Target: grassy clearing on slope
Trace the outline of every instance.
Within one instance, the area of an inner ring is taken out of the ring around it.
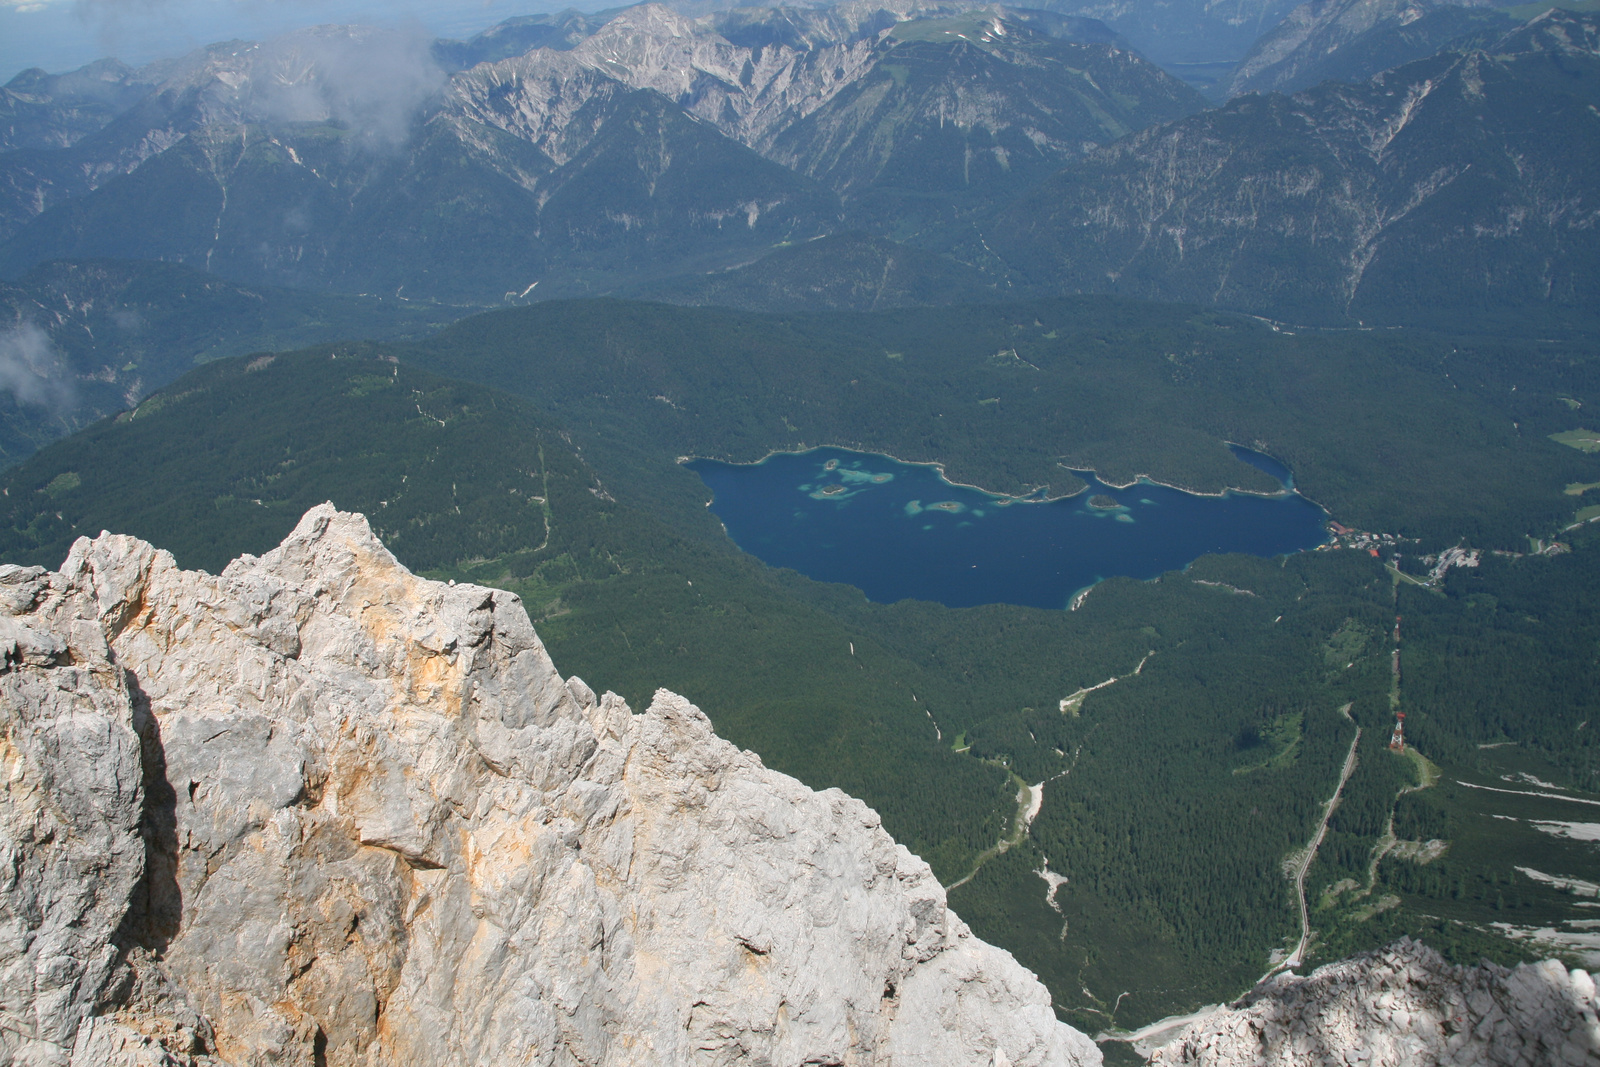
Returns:
[[[1595,431],[1579,428],[1549,435],[1551,440],[1586,453],[1593,453],[1600,452],[1600,434]],[[1573,487],[1570,483],[1565,491],[1572,493]],[[1577,491],[1582,492],[1582,488]]]

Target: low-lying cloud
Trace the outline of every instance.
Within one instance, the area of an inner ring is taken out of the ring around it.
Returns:
[[[393,144],[406,140],[413,117],[445,84],[448,76],[436,63],[430,50],[434,39],[419,26],[401,29],[365,27],[327,27],[295,32],[263,43],[251,69],[252,110],[268,121],[336,121],[377,142]]]
[[[384,8],[361,2],[322,4],[298,0],[264,0],[249,6],[233,0],[61,0],[72,4],[79,21],[99,38],[107,54],[147,53],[155,42],[165,42],[164,55],[174,59],[186,53],[197,59],[207,43],[245,36],[257,39],[232,51],[214,49],[194,73],[214,75],[224,115],[230,104],[240,120],[250,122],[336,122],[345,125],[370,143],[395,145],[407,139],[414,116],[449,80],[431,52],[435,38],[419,21],[399,21],[404,5]],[[292,29],[316,18],[347,23],[364,19],[382,23],[326,25]],[[184,63],[174,69],[184,78]]]
[[[24,323],[0,330],[0,393],[10,393],[19,404],[44,407],[56,413],[65,413],[76,404],[76,388],[64,363],[45,330],[32,323]]]

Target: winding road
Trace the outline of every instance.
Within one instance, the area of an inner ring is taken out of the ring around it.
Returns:
[[[1361,728],[1358,726],[1343,766],[1336,790],[1326,803],[1324,813],[1314,836],[1308,846],[1295,874],[1301,929],[1300,939],[1293,953],[1264,976],[1263,980],[1280,970],[1297,968],[1302,965],[1305,952],[1309,943],[1311,931],[1305,891],[1305,880],[1326,833],[1328,824],[1341,796],[1343,789],[1356,767]],[[1348,703],[1338,710],[1348,720],[1353,721],[1349,713],[1352,705]]]

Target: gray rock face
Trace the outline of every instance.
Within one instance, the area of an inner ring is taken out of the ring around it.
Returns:
[[[1472,968],[1452,966],[1423,944],[1404,939],[1388,949],[1327,966],[1301,978],[1286,973],[1233,1006],[1193,1023],[1151,1058],[1152,1067],[1186,1064],[1213,1067],[1338,1063],[1379,1067],[1435,1067],[1439,1065],[1578,1065],[1600,1063],[1600,1032],[1594,981],[1582,970],[1569,971],[1555,960],[1508,970],[1488,963]]]
[[[61,1049],[70,1048],[83,1020],[99,1009],[119,956],[114,939],[145,865],[139,830],[142,806],[140,744],[133,727],[133,707],[123,673],[112,664],[100,627],[60,599],[61,579],[38,569],[0,569],[0,620],[0,769],[6,785],[0,810],[0,1061],[23,1063],[61,1061]]]
[[[589,100],[622,87],[653,90],[721,133],[843,194],[880,176],[895,141],[926,140],[948,125],[989,138],[1011,135],[1007,151],[1019,166],[1035,155],[1058,166],[1088,143],[1109,143],[1131,130],[1196,111],[1204,103],[1196,94],[1115,41],[1078,41],[1074,23],[1058,25],[993,7],[976,12],[945,0],[883,0],[842,5],[800,19],[796,41],[772,40],[769,26],[750,44],[751,27],[721,23],[740,43],[723,36],[714,15],[692,20],[656,3],[627,8],[570,49],[543,48],[457,74],[435,122],[498,129],[564,163],[580,150],[585,133],[582,115]],[[924,41],[902,42],[893,28],[910,20],[962,15],[970,20]],[[951,42],[970,33],[970,47],[949,57]],[[749,18],[771,12],[750,8]]]
[[[556,672],[517,600],[506,592],[420,580],[395,562],[359,516],[315,508],[276,551],[235,561],[219,577],[179,570],[167,554],[126,536],[79,540],[60,572],[0,567],[0,756],[8,784],[0,805],[0,1065],[657,1063],[1098,1064],[1094,1044],[1055,1019],[1045,989],[1008,954],[976,939],[952,912],[927,866],[891,840],[868,807],[834,789],[818,794],[715,737],[703,713],[663,690],[643,715]]]

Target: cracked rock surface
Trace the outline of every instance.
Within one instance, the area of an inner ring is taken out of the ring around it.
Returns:
[[[1600,1033],[1594,981],[1584,970],[1568,970],[1556,960],[1508,969],[1487,962],[1475,967],[1453,966],[1424,944],[1404,938],[1387,949],[1325,966],[1304,977],[1283,973],[1229,1008],[1194,1022],[1150,1059],[1153,1066],[1244,1067],[1323,1064],[1368,1067],[1457,1067],[1530,1065],[1583,1067],[1600,1063]]]
[[[703,713],[664,690],[643,714],[557,673],[514,595],[416,578],[396,562],[358,515],[314,508],[277,550],[235,561],[219,576],[179,570],[168,554],[127,536],[79,539],[61,570],[0,568],[0,1066],[679,1064],[1089,1065],[1101,1060],[1089,1039],[1055,1020],[1046,989],[1008,954],[970,935],[926,865],[889,837],[870,808],[834,789],[817,793],[716,737]]]

